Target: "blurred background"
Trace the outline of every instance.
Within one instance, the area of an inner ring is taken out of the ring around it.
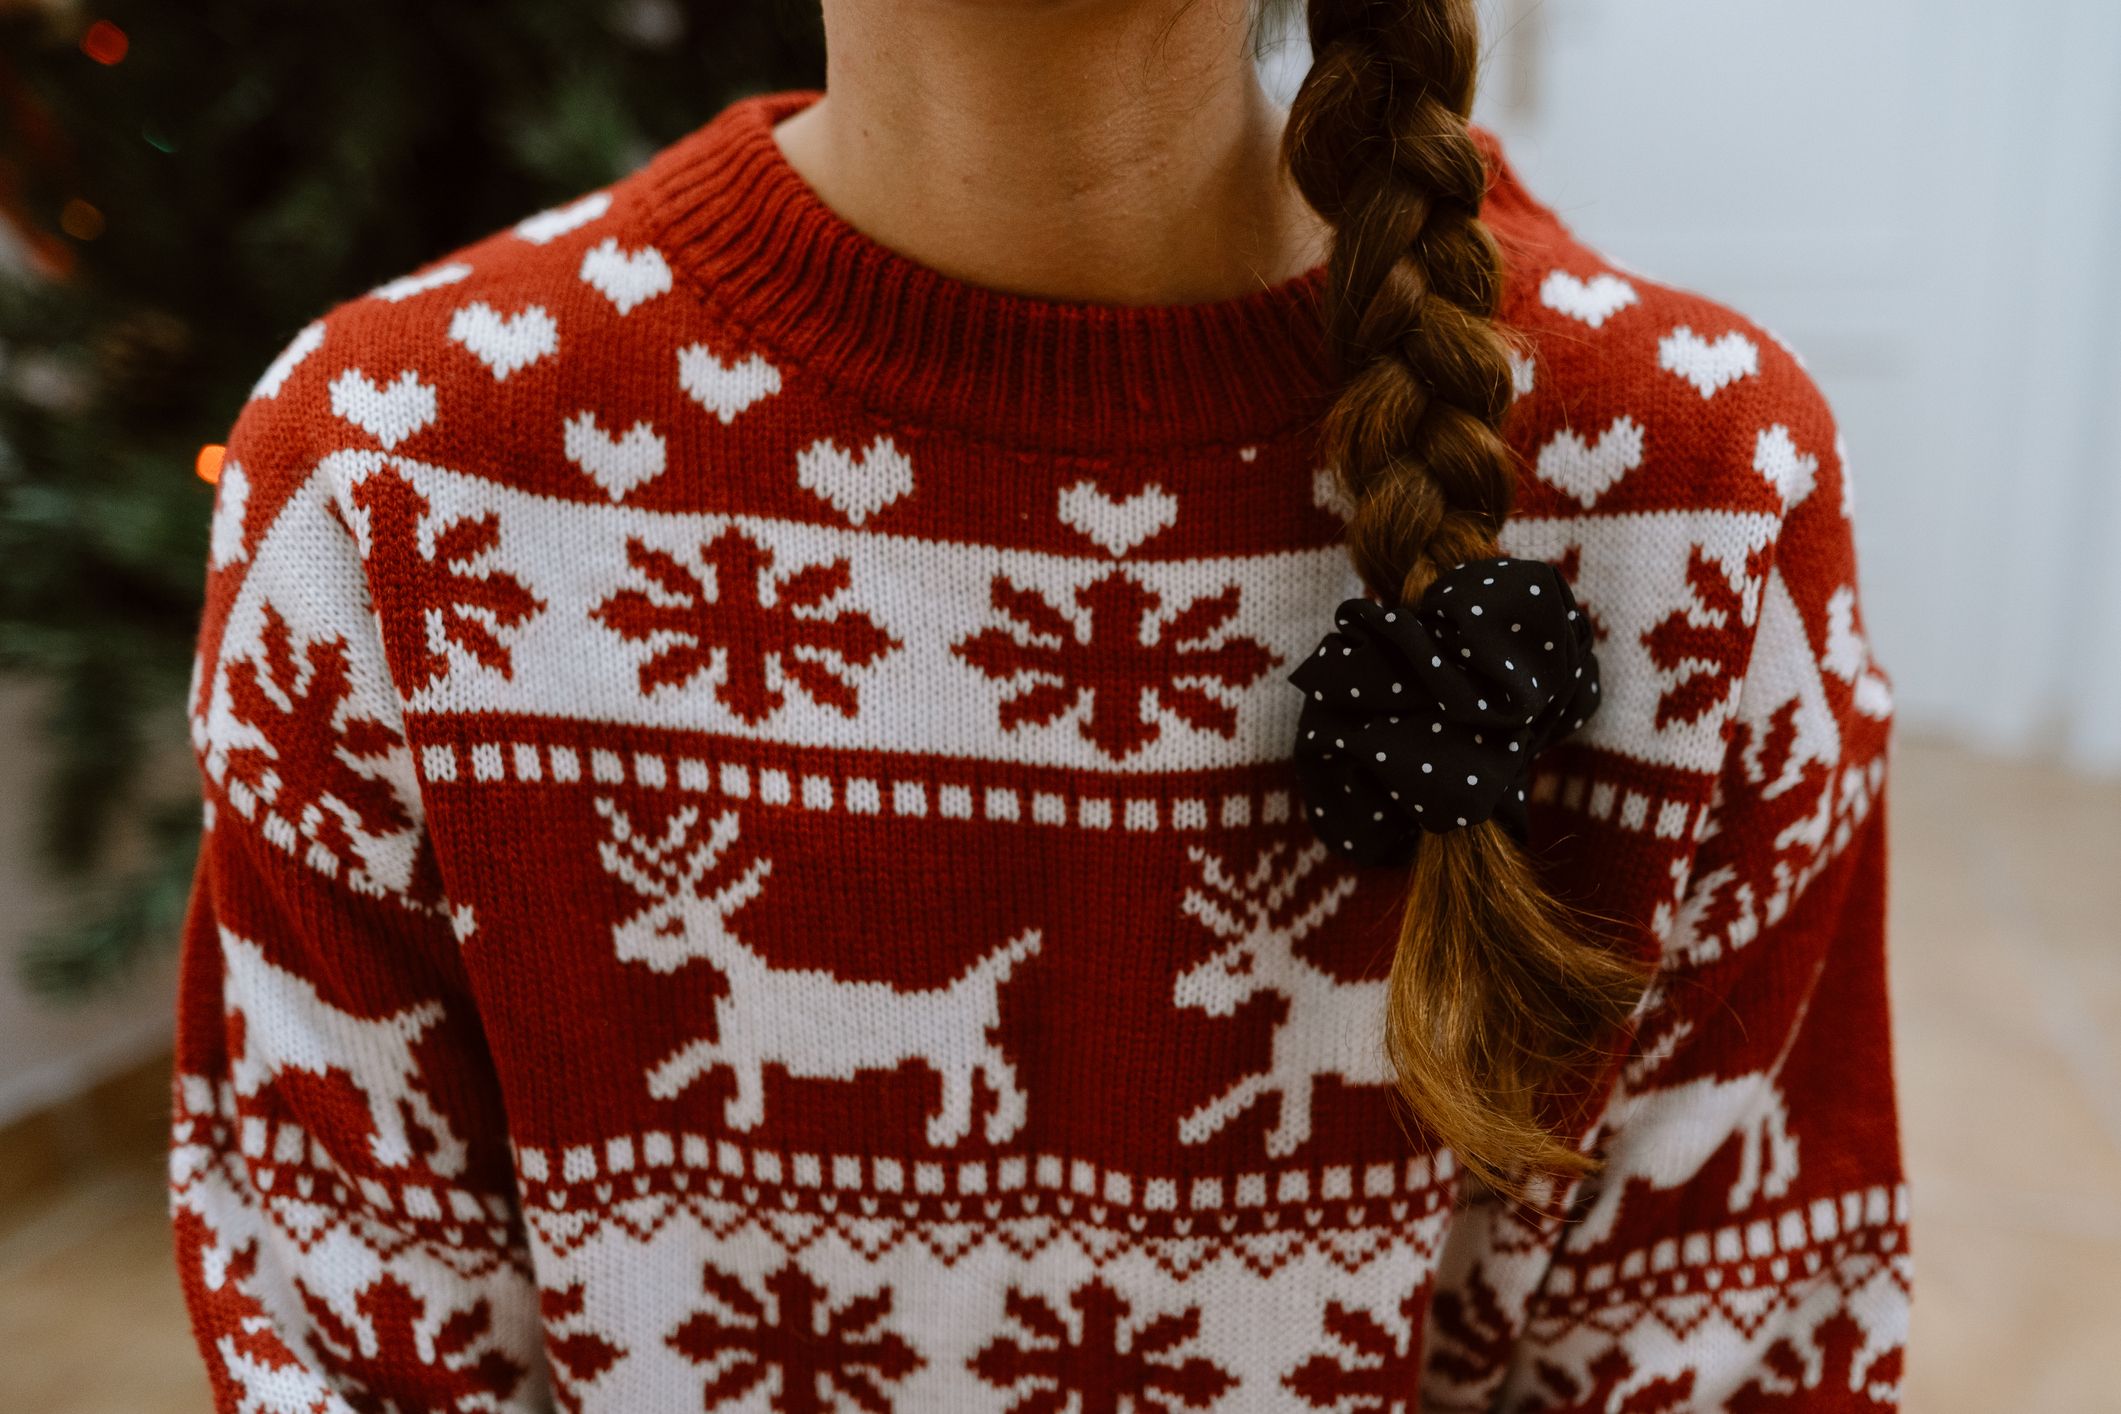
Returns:
[[[1527,184],[1624,265],[1736,304],[1801,350],[1839,413],[1856,482],[1866,621],[1898,691],[1893,966],[1904,1132],[1914,1184],[1917,1302],[1906,1406],[1917,1414],[2121,1409],[2121,722],[2121,14],[2111,0],[1486,0],[1490,54],[1480,119],[1502,135]],[[181,709],[211,501],[211,456],[256,375],[296,328],[334,301],[628,169],[744,92],[822,82],[816,16],[809,0],[514,0],[503,6],[405,0],[0,1],[0,1352],[0,1410],[201,1412],[209,1407],[170,1268],[160,1186],[173,962],[197,819]],[[1293,90],[1303,46],[1270,36],[1261,60],[1272,86]]]

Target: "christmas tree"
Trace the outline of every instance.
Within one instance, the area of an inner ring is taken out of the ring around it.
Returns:
[[[676,0],[511,0],[507,5],[406,0],[190,0],[184,5],[128,0],[92,7],[0,0],[0,668],[50,689],[42,742],[10,744],[49,762],[43,837],[47,861],[80,891],[75,923],[38,941],[22,961],[34,986],[57,995],[85,994],[176,934],[196,848],[198,805],[188,782],[157,788],[151,766],[184,750],[184,697],[204,571],[213,453],[259,372],[296,330],[326,307],[531,212],[611,180],[747,91],[822,84],[822,45],[814,2],[684,6]],[[141,822],[149,847],[144,863],[111,877],[106,846],[121,816]]]

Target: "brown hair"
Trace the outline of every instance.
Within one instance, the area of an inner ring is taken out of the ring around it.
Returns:
[[[1363,585],[1386,606],[1417,602],[1443,566],[1498,554],[1497,537],[1512,505],[1519,463],[1500,431],[1514,392],[1507,340],[1494,323],[1503,278],[1499,249],[1479,217],[1488,174],[1468,127],[1480,50],[1473,0],[1308,0],[1313,63],[1296,95],[1284,139],[1284,155],[1300,193],[1334,228],[1324,317],[1341,387],[1323,422],[1322,451],[1354,506],[1346,540]],[[1503,1194],[1522,1195],[1535,1174],[1584,1173],[1595,1165],[1550,1129],[1549,1096],[1599,1065],[1646,988],[1647,967],[1595,940],[1543,890],[1530,860],[1498,823],[1424,836],[1415,854],[1389,981],[1385,1039],[1400,1093],[1416,1120],[1477,1179]]]

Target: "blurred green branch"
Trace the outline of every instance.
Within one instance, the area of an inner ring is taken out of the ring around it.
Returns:
[[[519,0],[434,5],[430,0],[195,0],[185,5],[119,0],[103,7],[0,8],[0,670],[47,689],[41,741],[27,747],[46,766],[40,832],[44,864],[73,890],[72,922],[32,943],[18,963],[31,986],[56,997],[85,996],[176,935],[196,850],[198,805],[192,797],[148,798],[151,763],[184,750],[181,711],[203,578],[211,491],[191,474],[197,448],[223,439],[254,378],[297,328],[327,307],[515,219],[616,177],[744,92],[822,83],[822,49],[814,3],[695,6],[671,0]],[[114,875],[107,848],[121,820],[136,826],[147,862]]]

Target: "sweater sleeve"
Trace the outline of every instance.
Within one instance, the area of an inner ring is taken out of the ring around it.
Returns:
[[[194,741],[204,778],[206,827],[183,944],[170,1195],[180,1280],[221,1411],[479,1410],[546,1407],[536,1301],[514,1203],[502,1106],[429,846],[399,709],[367,596],[360,545],[311,432],[321,398],[287,388],[255,395],[234,429],[219,483],[192,709]]]
[[[1752,636],[1726,736],[1726,755],[1675,912],[1661,929],[1662,967],[1591,1140],[1605,1167],[1572,1197],[1565,1222],[1538,1223],[1477,1203],[1450,1238],[1433,1308],[1426,1407],[1522,1411],[1885,1410],[1897,1407],[1908,1307],[1907,1208],[1896,1127],[1885,981],[1885,754],[1891,692],[1867,650],[1858,606],[1847,490],[1838,445],[1835,455],[1785,459],[1787,514],[1749,591]]]

